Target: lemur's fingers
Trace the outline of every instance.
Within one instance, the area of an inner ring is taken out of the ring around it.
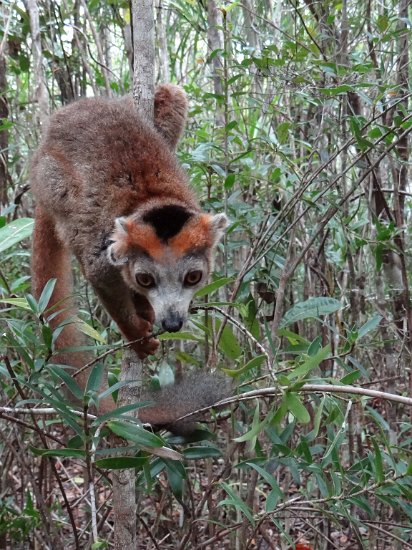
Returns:
[[[145,359],[149,355],[155,354],[160,344],[160,340],[151,337],[133,345],[134,352],[136,352],[140,359]]]

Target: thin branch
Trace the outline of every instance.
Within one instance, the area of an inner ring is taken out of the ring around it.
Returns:
[[[230,404],[262,397],[280,396],[287,391],[294,391],[298,393],[304,392],[341,393],[363,396],[373,398],[378,398],[407,405],[412,407],[412,398],[390,393],[353,386],[344,386],[325,384],[305,384],[296,390],[292,390],[287,386],[271,387],[249,391],[237,396],[230,397],[217,402],[212,405],[202,408],[178,418],[176,422],[180,421],[188,417],[202,413],[214,408],[219,408]]]
[[[30,408],[10,407],[0,406],[0,413],[19,414],[32,414],[41,416],[48,415],[56,413],[60,414],[60,411],[52,407],[42,408]],[[84,417],[84,413],[70,408],[70,412],[79,417]],[[95,420],[98,416],[88,413],[87,416],[90,420]]]

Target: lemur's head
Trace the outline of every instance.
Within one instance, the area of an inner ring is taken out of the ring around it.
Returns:
[[[122,275],[128,286],[136,292],[146,297],[154,311],[156,324],[168,331],[175,332],[181,329],[187,317],[191,301],[195,292],[206,283],[213,266],[213,253],[229,222],[225,214],[212,215],[192,210],[181,204],[155,205],[128,217],[117,218],[108,251],[109,262],[121,269]]]

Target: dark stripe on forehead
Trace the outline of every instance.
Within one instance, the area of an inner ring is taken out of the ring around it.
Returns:
[[[193,215],[183,207],[179,205],[166,205],[168,206],[157,207],[147,212],[143,217],[143,221],[153,226],[154,229],[158,238],[165,241],[177,235],[185,224]]]

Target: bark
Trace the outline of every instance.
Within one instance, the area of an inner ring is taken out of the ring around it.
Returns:
[[[170,69],[169,71],[170,61],[168,52],[166,30],[164,18],[165,13],[163,9],[162,0],[156,0],[156,30],[158,47],[157,48],[158,52],[159,80],[161,82],[170,82]]]
[[[154,116],[154,63],[155,62],[153,4],[151,0],[132,0],[133,45],[134,51],[133,95],[136,108],[146,120],[152,121]],[[136,478],[134,468],[113,473],[113,498],[114,520],[115,550],[134,550],[138,547],[137,536],[137,509]],[[139,385],[133,387],[125,386],[119,390],[118,406],[130,404],[140,400],[143,363],[132,350],[126,350],[122,363],[121,380],[139,380]],[[138,409],[133,415],[138,418]]]
[[[38,6],[36,0],[24,0],[25,7],[30,19],[30,26],[32,42],[33,69],[34,89],[34,101],[38,104],[38,109],[36,115],[40,126],[45,126],[49,113],[49,109],[48,94],[43,66],[42,51],[42,46],[40,29],[39,12]]]
[[[112,476],[114,523],[114,528],[115,550],[135,550],[137,547],[137,511],[135,481],[136,482],[134,469],[126,469],[113,472]],[[142,380],[142,362],[132,350],[126,350],[123,359],[120,377],[120,381],[131,380]],[[136,396],[140,394],[141,386],[125,386],[119,390],[117,406],[121,406],[136,403]],[[111,438],[115,446],[119,446],[119,442],[118,438]],[[128,415],[133,415],[131,411]],[[137,413],[133,414],[137,417]]]
[[[133,29],[132,33],[134,54],[133,77],[133,97],[140,113],[148,120],[153,120],[154,114],[154,66],[155,62],[154,39],[154,21],[153,0],[132,0],[132,19]]]

